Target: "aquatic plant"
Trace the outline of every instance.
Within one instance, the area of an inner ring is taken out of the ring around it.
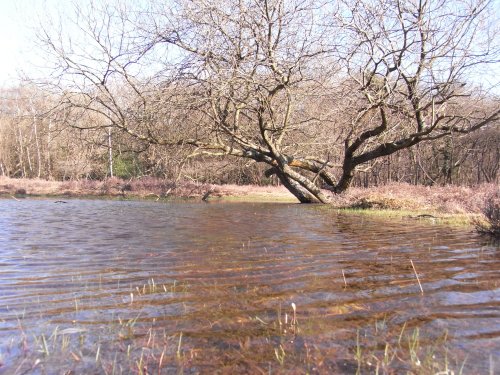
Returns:
[[[218,330],[210,330],[207,337],[191,335],[182,331],[170,335],[153,321],[143,320],[138,316],[128,319],[118,318],[115,324],[103,328],[99,335],[91,336],[88,330],[78,325],[64,329],[56,328],[33,337],[29,342],[23,344],[20,337],[13,347],[25,345],[24,355],[14,358],[0,358],[3,363],[7,363],[13,374],[36,372],[42,373],[55,370],[64,373],[144,374],[195,372],[210,372],[223,369],[229,373],[268,373],[332,373],[339,372],[387,374],[401,373],[424,374],[461,374],[465,361],[454,359],[448,349],[448,336],[446,332],[436,338],[416,327],[409,329],[406,323],[397,331],[390,327],[385,317],[370,326],[359,328],[353,336],[346,338],[344,351],[328,349],[321,338],[312,338],[308,329],[320,317],[300,318],[307,330],[298,330],[298,309],[294,302],[283,314],[280,304],[275,312],[266,316],[249,319],[235,318],[227,322],[228,326],[239,321],[234,340],[229,337],[222,336],[224,344],[218,347]]]

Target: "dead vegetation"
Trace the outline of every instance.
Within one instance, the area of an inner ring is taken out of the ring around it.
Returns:
[[[367,188],[353,188],[341,195],[335,198],[334,205],[340,208],[350,208],[371,209],[420,211],[437,212],[451,214],[466,214],[481,213],[485,202],[498,188],[495,184],[484,184],[472,187],[456,186],[417,186],[404,183],[393,183],[382,186]]]
[[[482,208],[482,212],[483,218],[474,220],[474,224],[478,232],[490,235],[497,239],[500,239],[500,194],[497,188],[497,192],[487,197]]]
[[[111,178],[100,181],[95,180],[50,181],[38,179],[14,179],[6,177],[0,177],[0,195],[9,196],[15,195],[46,196],[60,196],[77,197],[88,196],[121,197],[152,198],[160,199],[169,197],[190,198],[200,197],[210,188],[209,185],[186,181],[188,182],[177,183],[157,178],[147,177],[130,180],[125,180],[118,178]]]

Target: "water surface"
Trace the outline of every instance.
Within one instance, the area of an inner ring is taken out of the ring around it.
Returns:
[[[214,204],[87,200],[70,200],[63,204],[48,200],[0,200],[0,373],[61,373],[65,371],[107,373],[211,373],[215,371],[231,373],[330,373],[375,372],[406,372],[422,366],[448,366],[466,373],[488,373],[500,370],[500,249],[472,232],[409,219],[390,221],[340,213],[324,207],[293,204]],[[415,269],[420,277],[423,294],[416,278]]]

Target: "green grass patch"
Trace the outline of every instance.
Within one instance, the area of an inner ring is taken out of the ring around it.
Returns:
[[[382,218],[393,219],[415,220],[423,223],[438,224],[461,227],[473,227],[473,220],[481,215],[475,214],[457,214],[443,213],[435,211],[423,210],[405,210],[383,209],[372,209],[350,208],[335,208],[340,213],[363,215]]]

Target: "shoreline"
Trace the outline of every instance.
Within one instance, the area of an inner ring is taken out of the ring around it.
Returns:
[[[40,198],[51,199],[121,199],[167,201],[241,202],[266,203],[298,203],[295,197],[282,186],[230,185],[221,185],[205,184],[189,181],[175,182],[149,177],[145,177],[127,181],[115,178],[100,181],[90,180],[68,181],[50,181],[39,179],[16,179],[1,176],[0,181],[0,198],[5,199]],[[465,226],[473,226],[473,221],[481,217],[481,211],[487,197],[499,190],[495,184],[485,184],[473,187],[453,186],[436,186],[432,187],[418,186],[400,183],[393,183],[388,185],[366,188],[350,188],[346,193],[333,197],[330,207],[341,212],[391,218],[408,218],[446,224]]]
[[[261,202],[277,202],[298,203],[295,197],[282,186],[250,186],[205,184],[188,181],[180,182],[174,182],[149,177],[126,181],[115,178],[99,181],[95,180],[51,181],[39,179],[15,179],[0,176],[0,198],[24,198],[28,197],[47,198],[80,198],[123,199],[152,200],[184,200],[215,201],[219,200]]]

